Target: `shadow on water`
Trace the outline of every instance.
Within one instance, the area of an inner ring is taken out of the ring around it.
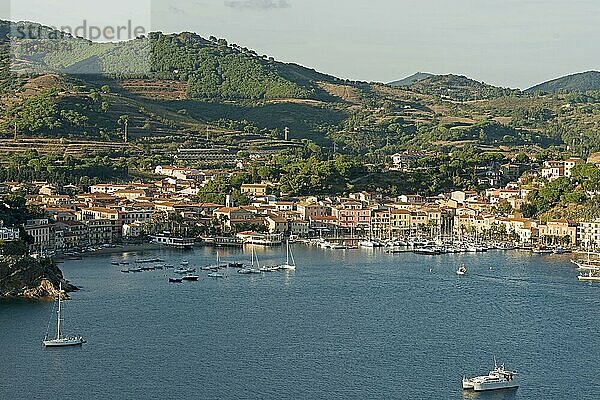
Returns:
[[[518,388],[513,388],[509,389],[506,389],[483,392],[463,391],[463,400],[510,400],[517,399]]]

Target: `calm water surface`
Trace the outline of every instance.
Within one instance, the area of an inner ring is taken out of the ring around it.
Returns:
[[[203,271],[201,281],[177,285],[167,283],[168,269],[126,275],[110,262],[158,256],[176,265],[186,258],[194,268],[215,262],[215,250],[201,247],[188,254],[170,250],[91,257],[81,261],[69,261],[61,265],[66,277],[81,288],[65,306],[65,331],[84,335],[89,342],[80,348],[44,349],[41,344],[53,306],[50,302],[0,302],[0,399],[172,399],[597,399],[600,395],[599,285],[580,284],[567,257],[533,255],[520,251],[436,256],[389,254],[375,250],[324,250],[297,245],[294,250],[299,270],[252,276],[240,275],[229,269],[225,280],[212,280]],[[515,391],[477,395],[461,391],[461,374],[484,374],[492,367],[494,356],[521,372],[522,387]],[[284,261],[284,249],[259,249],[260,262],[277,263]],[[221,258],[229,261],[250,259],[248,250],[221,251]],[[470,269],[465,277],[456,276],[455,269],[464,262]]]

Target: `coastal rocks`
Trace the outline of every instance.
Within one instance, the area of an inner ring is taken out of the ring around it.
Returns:
[[[0,256],[0,298],[5,297],[14,297],[34,299],[54,299],[58,294],[59,283],[62,282],[62,287],[65,292],[70,292],[78,289],[74,286],[65,281],[61,271],[52,260],[48,259],[39,260],[26,256]],[[62,297],[67,297],[66,294]]]

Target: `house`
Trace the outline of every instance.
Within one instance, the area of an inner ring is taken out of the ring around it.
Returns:
[[[521,243],[530,243],[532,239],[537,231],[537,224],[529,219],[523,218],[496,218],[496,224],[503,226],[505,230],[508,235],[514,234],[518,236]]]
[[[299,202],[296,207],[297,211],[301,214],[304,220],[309,221],[311,217],[318,217],[327,216],[331,215],[331,209],[330,207],[316,201],[316,199],[310,201],[311,199]]]
[[[268,184],[267,186],[267,184],[260,183],[262,184],[242,184],[241,189],[241,193],[247,195],[247,196],[252,198],[257,197],[263,197],[267,195]]]
[[[115,192],[120,190],[124,190],[128,189],[128,185],[106,184],[98,184],[90,187],[90,191],[93,195],[93,193],[98,193],[111,194]]]
[[[292,220],[288,221],[288,223],[289,231],[290,235],[296,235],[294,236],[304,237],[308,236],[310,228],[310,224],[309,221],[294,219],[296,220]]]
[[[265,219],[265,224],[267,227],[269,233],[274,234],[285,234],[288,230],[288,223],[287,219],[277,215],[268,215]]]
[[[572,175],[572,170],[575,166],[585,163],[582,159],[577,157],[573,157],[568,159],[564,161],[564,172],[565,176],[570,178]]]
[[[19,240],[20,236],[19,229],[17,228],[0,226],[0,240],[3,241],[10,241]]]
[[[578,243],[589,249],[596,249],[596,250],[600,248],[600,219],[596,219],[595,221],[590,221],[580,222],[577,228],[577,233]]]
[[[250,211],[246,208],[236,207],[222,207],[215,210],[213,214],[218,220],[223,221],[224,226],[231,229],[237,225],[250,224],[257,224],[264,225],[264,218],[257,217],[256,213]]]
[[[406,195],[402,195],[398,196],[397,201],[401,203],[409,203],[413,204],[418,203],[424,203],[426,199],[419,195],[415,194],[404,194]]]
[[[29,246],[30,252],[38,252],[42,253],[54,249],[54,225],[50,224],[49,219],[35,219],[26,221],[24,228],[25,234],[33,238],[33,242]]]
[[[88,235],[88,226],[80,221],[66,220],[55,223],[55,231],[61,238],[61,242],[56,244],[56,249],[62,251],[86,246],[89,244]]]
[[[365,208],[361,202],[353,201],[348,201],[332,208],[332,214],[337,220],[340,227],[344,228],[368,230],[370,226],[371,210],[367,208]]]
[[[389,207],[380,206],[376,206],[371,209],[370,226],[370,236],[380,238],[391,238],[390,211]]]
[[[336,231],[338,227],[338,222],[336,216],[309,216],[309,227],[310,231],[323,233],[332,232]]]
[[[451,199],[456,201],[459,203],[464,203],[468,201],[476,199],[478,195],[476,191],[459,191],[461,190],[457,191],[451,192],[450,197]]]
[[[114,197],[121,198],[129,200],[135,200],[139,198],[146,197],[147,195],[146,191],[145,190],[137,189],[121,189],[123,190],[118,190],[114,192],[113,193]]]
[[[577,233],[578,225],[575,221],[559,220],[549,221],[544,224],[539,224],[539,238],[544,243],[554,243],[552,244],[560,243],[571,244],[575,245],[577,242]]]

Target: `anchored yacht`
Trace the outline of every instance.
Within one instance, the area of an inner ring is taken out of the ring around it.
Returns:
[[[462,383],[463,390],[471,390],[478,392],[494,390],[515,388],[519,387],[518,379],[518,375],[516,371],[509,371],[505,369],[504,364],[498,366],[495,363],[495,368],[486,375],[469,378],[463,376]]]

